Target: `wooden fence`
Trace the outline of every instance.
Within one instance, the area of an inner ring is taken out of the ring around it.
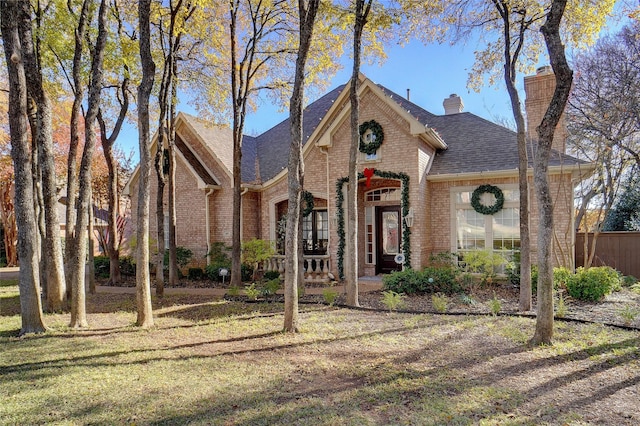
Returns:
[[[592,266],[608,266],[612,267],[626,275],[631,275],[640,279],[640,232],[600,232],[596,239],[596,247],[594,260]],[[584,245],[585,233],[578,232],[576,235],[575,254],[576,262],[576,267],[583,266],[585,257],[584,252]],[[593,239],[593,232],[586,235],[588,235],[590,245]]]

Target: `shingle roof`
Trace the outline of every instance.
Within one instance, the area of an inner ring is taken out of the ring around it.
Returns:
[[[274,177],[287,167],[289,147],[291,139],[290,132],[290,122],[288,118],[255,138],[260,167],[260,172],[262,181],[266,181]],[[345,86],[343,85],[334,89],[306,107],[303,114],[303,144],[305,143],[319,124],[340,94]]]
[[[439,151],[434,160],[429,175],[489,172],[514,170],[518,169],[518,152],[515,132],[468,112],[446,115],[434,115],[380,85],[384,92],[416,118],[423,124],[437,131],[448,146],[446,150]],[[549,162],[550,166],[586,164],[582,161],[553,150]],[[529,164],[532,168],[534,144],[530,144],[528,148],[529,156]]]
[[[445,150],[439,150],[433,162],[429,175],[444,175],[517,170],[518,165],[518,153],[515,132],[468,112],[446,115],[436,115],[411,102],[381,85],[377,85],[387,96],[423,124],[435,130],[449,147]],[[290,122],[288,118],[256,137],[243,136],[242,179],[243,183],[260,183],[270,180],[287,167],[290,141]],[[230,129],[217,126],[209,126],[194,117],[188,116],[190,122],[225,165],[232,171],[232,141]],[[303,145],[307,141],[345,87],[340,85],[306,107],[304,111],[303,132]],[[552,150],[549,166],[585,164],[583,161]],[[530,144],[530,155],[536,147]]]

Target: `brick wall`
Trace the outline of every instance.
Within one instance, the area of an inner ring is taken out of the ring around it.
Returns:
[[[538,140],[537,127],[539,126],[551,100],[556,86],[555,76],[549,67],[541,67],[536,75],[524,77],[524,82],[526,97],[525,103],[527,123],[527,137],[532,140]],[[555,131],[552,148],[560,152],[565,152],[567,134],[564,113]]]

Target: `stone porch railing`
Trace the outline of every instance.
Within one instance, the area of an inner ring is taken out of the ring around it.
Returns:
[[[330,268],[329,261],[330,255],[304,255],[305,281],[307,283],[329,283],[331,280],[329,276]],[[278,271],[283,278],[285,271],[285,255],[275,255],[263,264],[264,271]]]

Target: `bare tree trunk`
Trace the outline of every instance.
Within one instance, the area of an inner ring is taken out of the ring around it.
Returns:
[[[158,136],[157,149],[154,160],[157,182],[156,211],[157,231],[156,229],[157,243],[156,245],[157,251],[155,262],[156,266],[155,281],[155,294],[161,298],[164,294],[164,255],[165,251],[164,210],[164,191],[165,185],[164,158],[164,137],[165,127],[162,121],[158,130]]]
[[[48,97],[44,90],[40,66],[34,46],[30,17],[27,16],[20,30],[20,36],[23,41],[23,59],[28,93],[34,99],[36,109],[34,140],[37,150],[31,154],[37,155],[41,179],[42,210],[44,234],[42,234],[43,244],[44,275],[46,278],[47,310],[57,312],[63,309],[65,300],[66,288],[63,265],[62,252],[59,230],[58,201],[53,148],[51,104]]]
[[[532,307],[531,268],[529,223],[528,168],[526,131],[524,116],[522,112],[520,100],[516,85],[518,59],[524,44],[525,33],[530,23],[525,16],[519,15],[516,22],[511,21],[512,12],[510,2],[499,0],[494,0],[494,4],[503,21],[504,48],[504,79],[510,99],[512,110],[516,124],[519,163],[518,165],[519,187],[520,252],[520,289],[519,310],[528,312]],[[511,28],[516,25],[519,31],[514,40],[511,35]]]
[[[149,99],[153,84],[155,73],[155,64],[151,55],[150,42],[150,10],[151,0],[139,0],[138,9],[140,29],[140,37],[139,41],[141,62],[143,74],[142,80],[138,88],[138,124],[139,128],[140,174],[138,193],[137,220],[137,239],[138,243],[136,256],[137,264],[136,271],[137,325],[143,327],[153,327],[153,317],[151,299],[149,266],[149,189],[150,185],[149,181],[151,165],[149,115]]]
[[[534,180],[539,209],[538,256],[539,271],[537,289],[538,293],[537,302],[537,317],[535,334],[531,340],[532,345],[551,344],[553,337],[554,312],[553,303],[553,274],[551,260],[551,256],[553,229],[553,204],[547,174],[549,158],[555,129],[560,119],[569,96],[573,77],[573,73],[567,62],[559,31],[561,20],[568,0],[553,0],[551,7],[545,23],[541,29],[549,54],[551,64],[555,74],[556,88],[550,104],[537,131],[539,138],[538,147],[534,160]]]
[[[288,200],[287,223],[285,242],[286,263],[285,270],[285,307],[284,330],[288,332],[298,332],[298,286],[304,283],[304,275],[300,273],[302,256],[301,223],[301,201],[304,182],[304,163],[302,155],[304,80],[304,73],[312,36],[315,19],[319,5],[319,0],[309,0],[307,5],[305,0],[298,0],[298,6],[300,22],[298,55],[296,61],[293,92],[290,101],[290,128],[291,140],[289,152],[288,171]]]
[[[77,238],[74,239],[71,267],[73,273],[71,313],[70,327],[76,328],[88,326],[86,314],[85,291],[85,268],[87,259],[87,246],[85,237],[87,234],[89,214],[89,208],[91,208],[91,166],[96,143],[96,136],[94,127],[100,106],[100,97],[103,81],[103,64],[107,33],[105,26],[107,9],[106,0],[101,0],[98,15],[98,33],[91,63],[91,81],[88,92],[87,113],[85,119],[85,144],[79,172],[79,191],[76,224]]]
[[[82,80],[82,64],[83,46],[89,21],[89,13],[92,0],[84,0],[78,19],[78,26],[75,32],[75,46],[72,70],[74,97],[70,121],[70,140],[67,164],[67,195],[65,229],[65,267],[67,287],[67,298],[71,298],[72,283],[76,280],[71,263],[76,235],[75,229],[76,217],[76,205],[78,186],[77,156],[80,139],[80,120],[84,91],[84,84]]]
[[[33,186],[30,163],[31,159],[30,150],[27,134],[27,93],[22,49],[18,29],[18,25],[29,17],[29,2],[5,2],[0,9],[0,25],[7,66],[9,90],[9,103],[8,107],[12,157],[14,165],[16,191],[15,200],[15,210],[18,227],[18,251],[20,260],[19,287],[22,325],[20,335],[28,333],[40,333],[46,330],[43,319],[40,292],[38,250],[34,240],[37,231],[33,207]]]
[[[106,244],[107,253],[110,260],[110,276],[109,281],[112,285],[121,282],[121,277],[119,263],[119,259],[120,233],[117,224],[120,208],[118,182],[118,165],[113,152],[113,147],[122,127],[128,110],[129,102],[128,86],[129,82],[128,77],[124,77],[121,87],[120,111],[111,135],[107,137],[106,123],[100,110],[97,117],[101,132],[101,142],[106,163],[108,170],[108,235],[110,236]],[[125,67],[125,72],[129,71]]]
[[[347,192],[347,250],[346,303],[350,306],[359,306],[358,293],[358,272],[357,239],[358,217],[357,195],[358,181],[356,167],[360,135],[359,130],[359,81],[362,41],[362,33],[367,21],[367,17],[371,7],[372,0],[356,0],[355,7],[355,19],[353,49],[353,64],[350,91],[350,98],[351,112],[350,116],[351,134],[351,139],[349,161],[349,180]]]
[[[90,201],[90,205],[88,211],[88,220],[87,239],[88,255],[87,270],[85,275],[85,279],[88,278],[88,288],[90,294],[96,294],[95,270],[94,247],[95,242],[94,239],[94,210],[93,193],[91,190]]]
[[[169,127],[168,132],[169,175],[168,178],[168,198],[169,220],[169,275],[168,279],[169,285],[174,286],[178,283],[177,249],[176,244],[176,225],[175,184],[176,161],[175,158],[175,125],[176,113],[177,91],[177,61],[174,54],[172,58],[173,65],[172,70],[171,89],[170,116],[168,123]]]

